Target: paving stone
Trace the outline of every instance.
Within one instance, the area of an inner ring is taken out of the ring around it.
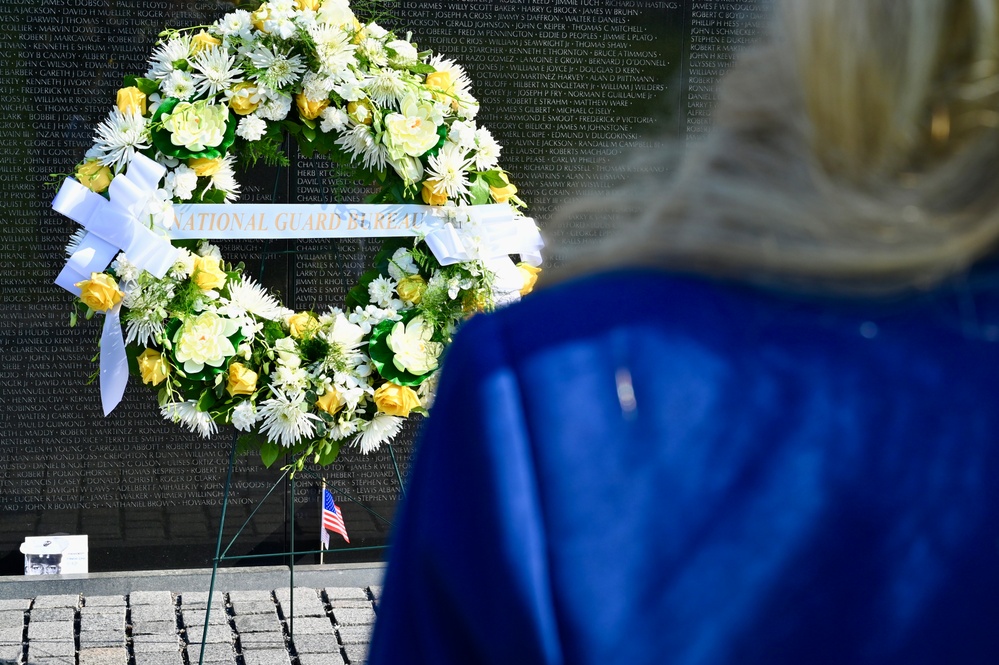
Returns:
[[[208,643],[231,643],[233,639],[232,632],[228,625],[214,626],[210,625],[208,630],[207,637],[203,640]],[[187,631],[187,638],[188,642],[202,642],[203,630],[196,630],[194,631]]]
[[[79,654],[79,665],[127,665],[128,661],[128,654],[124,646],[113,648],[83,648],[82,645]]]
[[[28,661],[32,663],[38,658],[57,657],[69,657],[75,659],[76,648],[73,639],[68,640],[51,641],[41,640],[28,642]]]
[[[23,638],[23,627],[11,626],[9,627],[0,627],[0,642],[7,643],[20,642]]]
[[[118,632],[101,630],[93,631],[87,631],[81,630],[79,634],[79,640],[80,648],[116,647],[120,647],[124,646],[125,641],[124,626]]]
[[[50,595],[48,596],[39,596],[34,599],[33,609],[47,608],[66,607],[76,608],[79,605],[80,595]]]
[[[64,622],[40,622],[30,621],[28,627],[28,636],[29,640],[51,640],[68,639],[72,640],[74,633],[74,626],[72,621]]]
[[[169,654],[174,653],[180,653],[181,647],[179,640],[175,639],[171,642],[137,642],[133,641],[132,648],[137,657],[141,655],[153,655],[161,653]]]
[[[158,635],[132,635],[133,646],[144,645],[159,645],[165,649],[165,645],[178,645],[180,641],[179,635],[175,634],[160,634]]]
[[[124,612],[117,612],[112,614],[108,613],[93,613],[81,614],[80,631],[100,631],[111,632],[116,631],[123,632],[125,628],[125,619]]]
[[[368,644],[346,644],[342,647],[346,654],[348,661],[353,665],[366,662],[368,651]]]
[[[349,608],[372,609],[373,605],[372,601],[365,599],[364,600],[358,599],[338,599],[331,602],[331,607],[335,610],[337,608]]]
[[[329,636],[316,634],[301,634],[296,632],[292,639],[292,643],[297,653],[301,654],[306,653],[311,653],[322,654],[340,648],[334,639]]]
[[[324,590],[331,602],[335,600],[363,600],[368,601],[369,599],[367,594],[363,588],[353,587],[326,587]]]
[[[136,653],[135,658],[136,665],[184,665],[184,660],[181,652],[179,650],[172,652],[158,652]],[[197,657],[192,664],[197,665]]]
[[[231,644],[205,643],[205,662],[225,662],[232,663],[235,659],[235,651]],[[187,648],[188,659],[192,664],[197,663],[201,652],[201,642],[188,644]]]
[[[55,607],[53,608],[35,608],[30,613],[31,622],[67,621],[71,622],[75,620],[75,609],[66,607]]]
[[[340,641],[345,644],[366,644],[370,642],[373,625],[367,625],[365,626],[340,626],[337,630],[340,637]]]
[[[241,633],[274,631],[281,629],[281,624],[275,612],[269,615],[261,614],[242,615],[238,614],[234,617],[234,621],[237,632]]]
[[[287,651],[283,649],[267,649],[269,650],[251,651],[244,651],[243,654],[245,665],[289,665],[290,661],[290,657]]]
[[[289,624],[289,630],[292,635],[306,634],[333,635],[333,627],[330,621],[327,617],[305,617],[301,618],[296,618],[293,623],[293,627]]]
[[[133,608],[143,605],[173,605],[174,601],[173,594],[169,591],[139,591],[130,593],[128,597],[129,603]]]
[[[0,610],[0,629],[7,628],[18,628],[23,627],[24,622],[25,612],[21,610]]]
[[[206,619],[206,612],[203,610],[190,610],[182,612],[182,617],[184,625],[190,630],[192,627],[199,628],[203,627]],[[229,618],[226,613],[213,610],[207,617],[210,625],[220,625],[228,623]]]
[[[176,619],[166,621],[143,621],[137,622],[133,620],[132,625],[132,635],[176,634],[177,630]]]
[[[83,596],[83,605],[85,608],[108,607],[119,607],[124,608],[126,604],[125,596],[121,595],[109,595],[105,596]]]
[[[239,636],[239,642],[242,649],[250,649],[257,650],[269,648],[283,648],[285,644],[284,632],[258,632],[256,633],[244,633]]]
[[[171,605],[157,604],[149,605],[133,606],[130,611],[131,622],[175,620],[176,614],[176,608]]]
[[[23,652],[23,644],[18,640],[17,642],[6,642],[0,643],[0,663],[20,663]]]
[[[17,610],[24,611],[28,610],[31,605],[32,601],[30,598],[26,599],[6,599],[0,600],[0,610]]]
[[[344,665],[344,661],[338,649],[336,652],[314,653],[299,653],[298,657],[300,665]]]
[[[278,589],[275,593],[285,616],[290,616],[290,602],[293,598],[295,616],[325,616],[325,606],[318,593],[315,589],[309,588],[297,587],[292,597],[288,589]]]
[[[43,656],[29,657],[28,661],[28,665],[76,665],[76,653],[72,655],[52,656]]]
[[[260,613],[260,611],[253,611],[249,609],[250,607],[263,606],[269,606],[273,610],[274,604],[270,591],[233,591],[229,593],[229,602],[235,612],[238,614]]]
[[[343,625],[359,625],[374,624],[376,617],[375,612],[371,609],[345,608],[334,608],[333,612],[336,623]]]

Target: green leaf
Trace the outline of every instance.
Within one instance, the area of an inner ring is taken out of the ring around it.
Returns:
[[[271,442],[267,441],[260,446],[260,454],[261,460],[265,467],[270,468],[279,457],[283,449],[279,446]]]
[[[337,459],[340,449],[341,444],[338,440],[331,443],[328,447],[324,446],[320,452],[317,464],[321,466],[327,466],[333,463]]]
[[[498,188],[504,187],[509,183],[503,180],[501,173],[497,168],[477,174],[488,183],[487,185]]]
[[[491,193],[489,189],[489,185],[484,178],[476,178],[470,190],[470,201],[472,205],[481,205],[488,204],[491,199]]]
[[[146,95],[150,95],[159,91],[159,84],[155,80],[139,77],[134,80],[133,85]]]
[[[409,67],[409,71],[415,74],[428,74],[437,71],[433,66],[425,63],[418,63]]]
[[[316,132],[314,128],[306,126],[302,130],[302,134],[309,142],[313,141],[316,137]]]
[[[207,412],[219,401],[211,389],[202,392],[197,402],[197,407],[199,411]]]

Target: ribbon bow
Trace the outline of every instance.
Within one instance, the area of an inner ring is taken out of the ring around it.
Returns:
[[[67,178],[53,201],[53,209],[81,224],[87,232],[54,282],[77,296],[82,293],[75,283],[90,279],[92,273],[104,271],[120,249],[124,251],[130,262],[159,278],[175,263],[177,251],[165,237],[155,233],[139,218],[165,172],[165,168],[144,155],[135,154],[130,161],[127,173],[116,176],[109,187],[109,199],[100,196],[73,179]],[[106,313],[101,340],[100,376],[102,404],[106,416],[121,402],[128,377],[128,368],[121,328],[120,303]]]
[[[468,219],[456,225],[449,220],[426,235],[425,240],[442,266],[472,260],[479,260],[498,277],[493,287],[500,291],[516,291],[522,286],[522,280],[508,255],[517,254],[527,263],[537,266],[542,262],[540,251],[544,244],[534,220],[528,217],[515,215],[512,208],[505,204],[491,204],[446,210],[450,214],[460,214]]]

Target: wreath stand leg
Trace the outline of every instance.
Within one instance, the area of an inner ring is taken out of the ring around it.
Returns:
[[[289,640],[294,638],[294,582],[296,557],[311,554],[323,554],[324,550],[295,551],[295,516],[296,474],[290,474],[291,465],[287,468],[258,502],[223,550],[222,544],[238,440],[238,434],[233,437],[223,494],[223,499],[209,588],[198,664],[203,665],[213,598],[219,566],[223,561],[255,558],[288,556],[289,576],[289,609],[288,618]],[[282,553],[237,555],[228,555],[229,551],[243,531],[273,492],[280,486],[287,476],[289,478],[290,490],[288,525],[290,526],[289,551]],[[360,499],[331,483],[313,469],[305,468],[301,472],[324,483],[339,495],[345,498],[388,526],[392,524],[390,520],[362,503]],[[388,445],[400,496],[404,496],[404,485],[393,447]],[[337,548],[338,551],[385,550],[386,545]]]

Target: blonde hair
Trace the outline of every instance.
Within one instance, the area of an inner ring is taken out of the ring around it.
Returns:
[[[607,231],[614,234],[583,258],[569,262],[562,276],[618,265],[643,264],[689,270],[790,287],[834,291],[886,292],[930,286],[963,269],[995,247],[999,233],[999,12],[996,0],[786,0],[776,4],[769,33],[759,46],[745,52],[720,85],[712,133],[689,148],[667,187],[658,173],[674,164],[678,147],[640,156],[639,176],[599,199],[576,201],[561,211],[555,227],[579,235],[580,217],[600,213]]]

